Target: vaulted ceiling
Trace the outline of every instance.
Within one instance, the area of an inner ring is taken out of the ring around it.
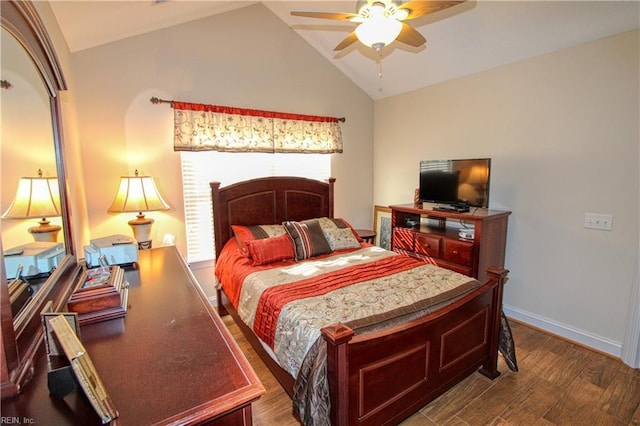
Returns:
[[[357,42],[341,52],[333,52],[334,47],[354,29],[354,23],[291,16],[290,11],[356,12],[356,1],[284,1],[261,2],[375,100],[500,66],[635,29],[640,28],[640,1],[571,1],[473,0],[409,22],[428,40],[426,46],[414,48],[395,42],[384,48],[381,55]],[[71,51],[75,52],[125,38],[259,3],[254,1],[196,1],[174,0],[110,1],[69,1],[53,0],[51,5]]]

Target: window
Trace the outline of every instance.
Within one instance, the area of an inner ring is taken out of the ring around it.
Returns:
[[[331,155],[323,154],[299,154],[287,153],[279,154],[257,153],[234,153],[211,151],[194,152],[180,151],[181,160],[187,246],[187,261],[191,263],[214,259],[213,222],[210,182],[219,181],[222,186],[249,179],[268,176],[298,176],[321,180],[331,177]]]

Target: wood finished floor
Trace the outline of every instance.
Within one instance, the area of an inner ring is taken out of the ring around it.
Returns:
[[[640,370],[630,368],[619,361],[515,322],[511,321],[520,372],[515,373],[509,370],[501,358],[499,368],[503,374],[493,382],[478,373],[473,374],[440,397],[403,422],[401,426],[437,425],[640,425]],[[266,389],[266,394],[252,406],[254,425],[265,426],[296,426],[300,424],[292,414],[290,399],[248,343],[231,317],[227,316],[224,321],[257,373]]]

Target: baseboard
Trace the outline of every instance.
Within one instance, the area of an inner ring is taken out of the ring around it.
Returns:
[[[189,265],[190,269],[195,270],[203,269],[207,268],[211,268],[215,267],[215,260],[211,259],[212,260],[207,260],[194,262],[190,262]]]
[[[503,308],[505,315],[513,319],[574,342],[578,344],[620,359],[622,355],[622,343],[612,341],[590,333],[543,317],[523,310],[506,305]]]

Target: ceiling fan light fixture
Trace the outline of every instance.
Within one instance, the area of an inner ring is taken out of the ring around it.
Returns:
[[[402,29],[402,23],[385,15],[385,8],[374,4],[371,8],[371,17],[363,23],[359,24],[355,31],[357,38],[365,45],[378,50],[394,41],[398,36]]]
[[[335,47],[333,51],[340,51],[358,41],[366,46],[371,47],[380,53],[381,49],[397,40],[411,47],[420,48],[426,43],[426,39],[412,26],[404,22],[464,3],[468,0],[428,0],[424,1],[412,0],[357,0],[356,7],[357,13],[292,11],[292,15],[305,17],[346,21],[358,25],[355,29]]]

